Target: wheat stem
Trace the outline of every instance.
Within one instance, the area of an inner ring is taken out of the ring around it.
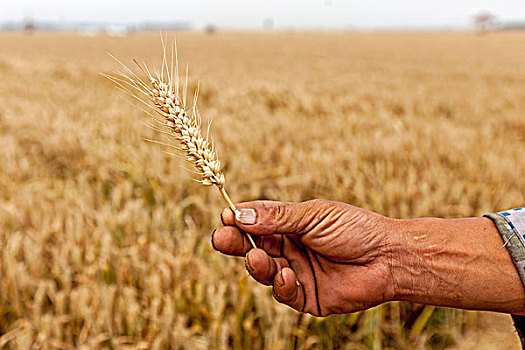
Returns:
[[[232,201],[229,196],[224,187],[220,187],[219,189],[221,194],[227,203],[229,207],[232,211],[234,215],[237,209]],[[257,248],[253,239],[250,234],[246,233],[245,234],[251,245],[254,249]]]

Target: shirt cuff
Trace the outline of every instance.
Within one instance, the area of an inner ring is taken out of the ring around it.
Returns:
[[[497,227],[508,251],[511,256],[524,286],[525,286],[525,207],[523,207],[497,213],[483,215],[493,220]]]

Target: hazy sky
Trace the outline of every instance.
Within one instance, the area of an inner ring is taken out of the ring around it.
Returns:
[[[276,28],[300,27],[313,28],[341,28],[354,27],[358,28],[397,27],[452,27],[469,25],[470,16],[482,9],[489,10],[504,19],[525,19],[525,0],[443,0],[439,1],[417,0],[345,0],[183,0],[149,0],[0,0],[0,21],[20,20],[27,14],[38,20],[95,21],[129,22],[144,21],[166,21],[179,20],[189,22],[196,28],[201,28],[208,24],[213,24],[222,28],[261,28],[265,18],[272,18]]]

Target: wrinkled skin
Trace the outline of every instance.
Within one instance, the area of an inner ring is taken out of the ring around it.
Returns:
[[[221,218],[225,226],[213,231],[212,242],[215,249],[225,254],[236,256],[246,256],[245,262],[248,271],[254,279],[263,284],[273,286],[273,296],[279,301],[299,311],[306,312],[316,316],[324,316],[337,313],[347,313],[366,309],[394,298],[394,285],[391,266],[392,256],[389,232],[396,229],[396,221],[371,212],[347,204],[322,200],[314,200],[300,203],[289,203],[262,201],[238,204],[238,208],[253,208],[256,212],[256,222],[252,224],[243,224],[237,221],[233,212],[227,208],[222,214]],[[254,239],[258,249],[251,249],[249,242],[243,232],[250,233]]]

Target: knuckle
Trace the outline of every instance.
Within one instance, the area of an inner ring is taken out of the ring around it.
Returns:
[[[282,204],[278,204],[270,208],[269,211],[270,214],[273,219],[278,222],[282,221],[286,214],[286,206]]]

